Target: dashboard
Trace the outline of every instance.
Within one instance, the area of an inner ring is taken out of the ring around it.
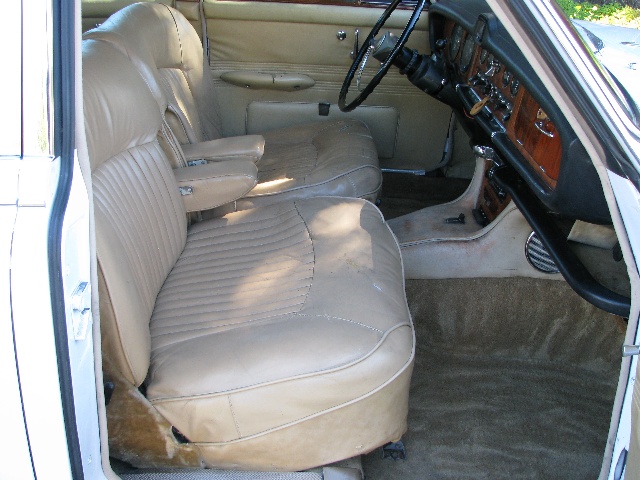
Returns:
[[[611,224],[611,219],[598,174],[585,149],[544,83],[508,33],[483,0],[441,0],[429,7],[430,40],[433,52],[427,60],[423,55],[419,67],[412,67],[414,55],[410,53],[404,56],[409,80],[424,91],[451,105],[470,136],[476,154],[488,160],[482,191],[474,217],[482,225],[490,223],[509,202],[513,201],[540,239],[564,278],[582,297],[606,311],[622,316],[629,316],[630,299],[610,290],[595,279],[576,254],[567,239],[568,229],[575,219],[597,224]]]
[[[445,49],[445,56],[455,75],[458,90],[470,108],[464,111],[471,117],[481,115],[487,119],[493,131],[505,134],[549,187],[556,188],[562,154],[562,144],[560,135],[551,119],[531,95],[518,77],[492,53],[476,44],[473,34],[464,30],[462,26],[452,20],[447,20],[444,27],[448,45]]]
[[[548,210],[565,217],[596,223],[610,223],[610,217],[600,182],[594,167],[568,121],[562,114],[545,86],[519,49],[483,0],[468,0],[463,2],[441,1],[429,7],[431,44],[444,61],[446,80],[455,91],[457,97],[459,118],[470,133],[473,143],[491,146],[497,153],[496,163],[504,162],[516,170],[518,177]]]

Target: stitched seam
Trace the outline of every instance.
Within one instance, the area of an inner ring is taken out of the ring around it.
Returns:
[[[259,251],[248,252],[244,255],[229,255],[224,258],[220,258],[218,250],[203,253],[199,256],[190,250],[178,266],[173,268],[172,277],[181,279],[186,276],[192,278],[201,272],[212,268],[216,268],[216,279],[229,278],[235,278],[239,277],[233,272],[243,272],[255,268],[255,263],[258,258],[262,266],[268,266],[281,265],[283,256],[278,250],[270,250],[263,253]],[[282,250],[287,251],[286,256],[290,263],[297,260],[305,264],[311,263],[309,260],[304,260],[310,253],[310,241],[292,243],[293,236],[282,238],[281,242],[286,246]],[[191,267],[185,272],[187,266]]]
[[[156,321],[180,318],[184,321],[190,317],[206,315],[211,315],[210,310],[212,307],[216,307],[216,315],[221,316],[230,315],[244,311],[249,311],[245,315],[250,314],[255,307],[257,315],[264,309],[259,308],[271,306],[271,311],[286,308],[286,304],[293,303],[289,308],[293,308],[291,313],[298,311],[302,308],[293,309],[294,305],[304,306],[304,300],[296,300],[304,296],[295,291],[291,291],[291,297],[285,297],[275,303],[268,299],[266,301],[247,307],[236,307],[233,302],[222,302],[202,305],[197,309],[191,307],[187,313],[178,307],[170,307],[164,308],[154,315],[158,315]],[[303,286],[296,290],[305,290],[309,287]],[[201,323],[211,321],[206,319],[196,322]]]
[[[178,29],[177,21],[170,8],[166,5],[164,5],[167,10],[169,13],[174,23],[177,39],[178,37],[178,42],[180,49],[181,65],[184,69],[184,64],[183,57],[184,57],[182,45],[179,28]]]
[[[170,304],[178,301],[185,302],[201,300],[203,296],[211,293],[212,289],[197,288],[197,284],[194,284],[194,289],[183,288],[171,295],[164,295],[162,299],[158,301],[154,315],[172,311],[179,311],[182,316],[187,315],[191,311],[198,311],[200,306],[228,306],[237,305],[238,301],[223,299],[216,299],[212,298],[208,301],[187,306],[185,311],[185,307],[177,308]],[[268,281],[249,283],[246,288],[238,284],[238,282],[230,282],[221,284],[214,287],[216,291],[222,292],[214,297],[225,294],[232,294],[240,289],[240,292],[244,295],[250,295],[254,296],[266,291],[272,293],[273,287],[266,282]],[[308,288],[308,282],[312,277],[307,273],[283,284],[287,293],[283,292],[283,295],[292,294],[298,291]],[[266,304],[273,304],[279,297],[268,296]],[[251,305],[245,305],[242,302],[235,310],[251,309]]]
[[[124,355],[126,363],[129,369],[129,373],[136,383],[139,381],[138,376],[136,373],[136,369],[132,366],[130,353],[127,349],[127,343],[123,341],[123,336],[121,332],[121,327],[115,307],[113,303],[107,279],[103,269],[101,267],[100,261],[98,258],[98,269],[102,271],[102,275],[104,285],[107,292],[107,297],[113,317],[115,328],[118,333],[118,340],[117,344],[121,349]],[[148,365],[146,374],[148,373],[149,365]]]
[[[241,320],[235,323],[229,323],[216,326],[197,327],[196,325],[204,322],[192,322],[184,326],[192,325],[195,327],[189,329],[181,330],[177,333],[193,333],[205,330],[216,330],[184,340],[178,340],[164,344],[162,347],[156,347],[155,351],[181,343],[206,336],[232,332],[233,330],[241,328],[247,325],[251,325],[259,323],[268,323],[272,322],[279,317],[284,317],[295,314],[295,312],[288,312],[286,313],[276,313],[272,315],[258,318]],[[152,333],[152,341],[166,335],[175,335],[175,332],[167,333]],[[153,327],[158,329],[169,328],[165,326]],[[282,309],[275,309],[271,311],[277,311]],[[284,318],[280,321],[287,321]]]
[[[366,399],[382,390],[385,387],[390,384],[403,374],[412,363],[414,359],[413,352],[410,357],[393,376],[393,377],[367,392],[355,398],[330,407],[279,426],[268,429],[264,431],[253,434],[247,437],[225,442],[194,442],[195,444],[204,446],[209,445],[221,445],[230,444],[259,437],[303,422],[307,420],[321,416],[327,413],[359,402]]]
[[[181,72],[185,79],[190,92],[193,99],[196,99],[190,83],[186,73],[187,70],[184,63],[184,52],[180,33],[180,29],[178,28],[177,21],[173,13],[169,7],[165,5],[171,16],[173,20],[178,41],[180,49],[180,67],[178,70]],[[202,129],[202,123],[200,126],[201,134],[203,134]],[[199,112],[196,113],[200,116]],[[202,120],[199,118],[200,122]]]
[[[236,432],[239,438],[243,437],[242,436],[240,432],[239,426],[235,415],[231,399],[231,397],[229,394],[228,398],[228,402],[233,421],[236,429]]]
[[[192,340],[196,338],[201,338],[205,336],[231,332],[236,329],[242,328],[247,325],[252,325],[258,323],[268,323],[272,322],[275,324],[273,320],[279,317],[285,317],[289,315],[294,315],[295,312],[286,312],[284,313],[276,313],[272,315],[264,317],[244,320],[234,323],[225,324],[218,327],[196,327],[181,331],[178,333],[192,333],[204,330],[217,330],[184,340],[177,340],[172,342],[168,342],[159,347],[152,347],[152,356],[155,355],[155,352],[177,344]],[[173,335],[176,333],[172,332],[170,333],[160,333],[152,334],[152,341],[165,335]],[[168,327],[161,326],[156,328],[160,329]],[[190,325],[194,325],[197,323],[193,323]],[[285,319],[281,321],[287,321]],[[272,310],[277,311],[278,309]]]
[[[302,215],[298,208],[297,204],[294,200],[293,205],[299,217],[303,223],[307,231],[311,245],[312,263],[311,272],[311,276],[307,292],[301,305],[299,309],[294,314],[303,310],[306,304],[311,292],[313,285],[313,281],[315,277],[315,267],[316,263],[315,248],[313,238],[310,230],[307,224],[306,220]]]
[[[168,104],[166,109],[172,113],[174,115],[175,115],[179,122],[183,132],[186,138],[190,137],[189,136],[185,126],[185,122],[183,121],[182,116],[184,116],[179,114],[176,108],[175,108],[171,105]],[[161,75],[162,80],[167,84],[170,89],[172,91],[171,87],[166,79],[162,76]],[[187,121],[189,120],[185,117],[184,120]]]
[[[163,114],[162,134],[169,145],[174,154],[174,155],[181,167],[187,167],[186,161],[184,157],[179,150],[177,143],[176,145],[177,140],[174,135],[166,121],[166,119]],[[170,137],[173,135],[173,138]]]
[[[354,196],[356,197],[360,196],[358,194],[358,190],[355,184],[355,183],[351,177],[351,175],[346,175],[346,177],[349,182],[352,186],[354,191]]]
[[[296,219],[296,213],[294,207],[292,209],[280,212],[279,215],[247,220],[243,219],[237,223],[226,223],[217,221],[215,218],[211,225],[197,224],[201,226],[199,230],[192,229],[188,236],[193,237],[190,242],[206,241],[208,243],[211,239],[215,239],[221,237],[237,237],[243,234],[249,234],[253,237],[267,237],[277,235],[281,228],[291,230],[299,226],[294,223]],[[236,240],[225,240],[234,242]]]
[[[191,395],[172,397],[160,397],[150,400],[151,404],[190,400],[195,400],[203,398],[212,398],[224,395],[229,395],[229,392],[236,393],[261,387],[273,385],[321,375],[328,374],[347,369],[366,360],[378,350],[390,334],[401,328],[408,327],[413,331],[413,326],[410,321],[397,324],[386,331],[382,337],[368,353],[349,363],[328,369],[315,371],[266,382],[247,385],[230,390],[212,393],[206,393]],[[413,351],[410,357],[413,358]]]
[[[297,316],[314,317],[319,317],[347,322],[361,327],[366,328],[381,334],[384,334],[384,331],[368,325],[358,322],[344,318],[327,315],[314,315],[299,313],[292,313]]]
[[[245,196],[244,198],[255,198],[259,197],[276,195],[281,194],[285,192],[289,192],[294,191],[305,189],[312,189],[322,185],[328,184],[351,174],[360,170],[371,168],[378,170],[376,166],[370,165],[365,165],[353,169],[349,171],[339,175],[333,177],[325,181],[320,182],[313,184],[308,184],[302,185],[295,187],[274,192],[269,192]],[[257,185],[262,185],[259,181]],[[379,186],[381,183],[379,181]]]
[[[221,173],[217,174],[213,173],[208,175],[201,175],[195,178],[182,179],[178,179],[178,183],[201,182],[209,180],[224,179],[231,177],[234,177],[239,179],[248,178],[253,180],[253,176],[248,174],[228,173]]]
[[[183,281],[178,284],[166,281],[165,285],[171,285],[171,292],[163,293],[162,297],[158,296],[158,302],[165,298],[172,302],[178,297],[193,300],[211,292],[212,288],[219,289],[236,289],[241,286],[244,293],[260,291],[266,288],[272,288],[271,285],[263,286],[272,280],[264,279],[246,281],[247,272],[255,269],[255,266],[245,268],[241,271],[234,270],[231,272],[239,274],[222,277],[211,277],[208,271],[197,275],[189,276],[187,271],[182,277]],[[263,273],[268,274],[289,272],[289,278],[280,281],[289,288],[301,288],[300,282],[311,278],[309,267],[303,268],[311,263],[311,261],[301,262],[299,264],[276,268]],[[225,303],[231,302],[235,300],[219,300],[212,303]],[[296,267],[300,267],[300,272],[295,271]]]
[[[218,229],[222,229],[226,230],[242,226],[248,226],[252,224],[263,222],[264,223],[271,221],[275,222],[266,227],[261,227],[261,229],[274,227],[278,227],[287,221],[287,218],[283,218],[286,214],[294,211],[294,209],[288,210],[278,211],[267,217],[260,218],[253,220],[243,220],[243,221],[233,225],[223,224],[218,225],[219,222],[212,223],[194,232],[192,228],[188,236],[193,236],[205,234],[205,232],[211,232]],[[240,231],[245,233],[254,231],[254,229],[248,229]],[[227,234],[225,235],[232,235],[239,232],[235,231]],[[197,241],[202,240],[198,238],[190,241]],[[202,238],[205,239],[209,239],[209,235]],[[210,234],[217,237],[220,234]],[[199,226],[203,224],[195,224]]]

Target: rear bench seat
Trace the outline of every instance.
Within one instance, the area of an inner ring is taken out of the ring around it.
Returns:
[[[99,278],[102,342],[105,365],[110,365],[134,388],[143,385],[150,416],[159,414],[187,438],[202,464],[211,467],[280,470],[304,469],[358,455],[400,438],[406,428],[409,383],[414,357],[414,334],[404,292],[401,258],[397,242],[376,207],[362,199],[327,197],[294,200],[230,214],[187,227],[185,208],[174,176],[195,167],[173,170],[157,136],[164,122],[157,101],[129,59],[107,42],[86,39],[83,43],[84,112],[93,185]],[[236,188],[233,176],[223,178],[212,194],[227,195]],[[255,166],[247,161],[241,177],[255,177]]]
[[[220,140],[221,134],[209,65],[203,65],[202,45],[196,31],[180,12],[166,5],[151,3],[138,3],[130,6],[113,15],[100,27],[85,34],[85,38],[101,39],[112,43],[131,59],[149,85],[165,116],[169,127],[179,143],[183,144],[188,158],[218,157],[229,147]],[[367,127],[361,122],[354,120],[341,120],[293,127],[264,133],[264,152],[258,163],[258,184],[227,210],[240,210],[287,200],[299,199],[322,195],[357,197],[375,201],[380,191],[382,179],[375,145]],[[242,148],[242,137],[235,137],[240,152],[255,151],[253,136],[249,136]]]

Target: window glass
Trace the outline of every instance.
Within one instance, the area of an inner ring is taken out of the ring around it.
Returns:
[[[52,155],[53,122],[52,117],[53,113],[52,80],[51,74],[52,64],[52,47],[50,43],[52,24],[51,17],[50,2],[46,0],[30,0],[23,16],[23,73],[22,77],[23,93],[22,100],[23,122],[23,155],[30,156]]]
[[[21,51],[19,47],[22,34],[21,21],[21,6],[19,1],[3,2],[3,14],[0,18],[0,44],[4,46],[0,50],[0,60],[3,70],[0,76],[0,87],[3,93],[3,112],[0,116],[0,156],[9,155],[21,155],[21,127],[22,123],[21,114]]]
[[[573,18],[571,22],[576,30],[592,53],[595,60],[601,67],[605,79],[632,121],[638,126],[640,120],[638,116],[638,105],[640,105],[640,52],[638,48],[640,44],[640,30],[632,28]]]

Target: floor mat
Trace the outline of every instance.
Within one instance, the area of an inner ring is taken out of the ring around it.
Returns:
[[[407,454],[407,460],[382,459],[381,451],[375,451],[364,458],[364,469],[367,479],[580,479],[597,478],[608,431],[612,395],[611,382],[583,371],[555,367],[541,363],[493,358],[470,358],[424,353],[418,356],[410,396],[409,430],[403,438]]]

